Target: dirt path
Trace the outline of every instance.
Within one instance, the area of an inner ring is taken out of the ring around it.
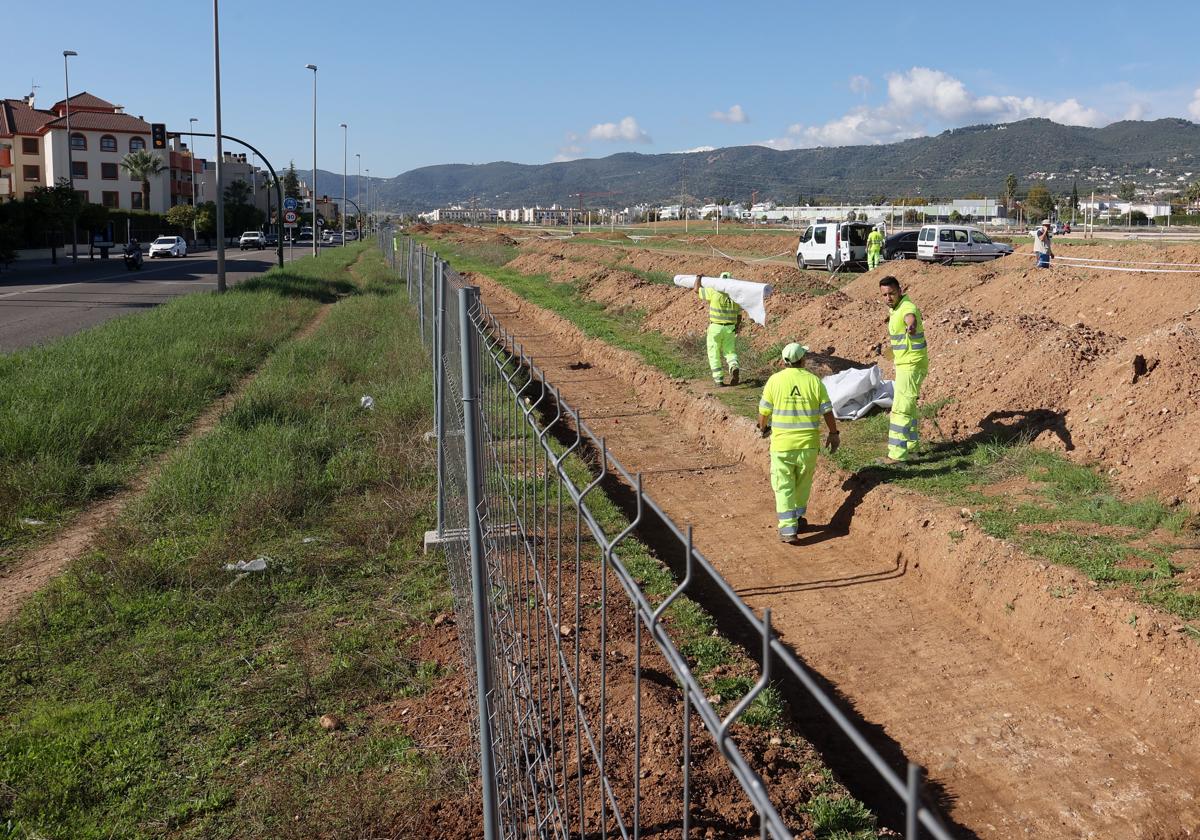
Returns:
[[[0,623],[12,616],[30,596],[40,590],[72,562],[80,557],[90,549],[100,531],[116,519],[150,484],[174,452],[188,445],[211,430],[256,377],[258,371],[253,371],[241,379],[232,389],[209,406],[196,420],[176,447],[160,454],[120,492],[87,507],[66,524],[48,543],[34,549],[0,574]],[[290,340],[305,340],[316,331],[329,313],[332,305],[323,305],[310,322],[294,334]]]
[[[1095,588],[1069,570],[1039,564],[979,532],[956,511],[937,509],[929,499],[839,474],[823,463],[809,512],[815,527],[799,549],[779,545],[775,532],[774,505],[766,477],[767,452],[748,419],[733,416],[696,385],[671,381],[629,354],[585,337],[563,319],[525,303],[487,278],[476,276],[488,305],[629,469],[644,472],[648,490],[677,522],[695,524],[697,544],[755,609],[772,606],[779,634],[810,665],[826,677],[861,716],[879,728],[948,793],[951,818],[981,838],[1169,838],[1190,836],[1200,824],[1200,767],[1195,749],[1200,728],[1200,669],[1195,645],[1175,631],[1179,622],[1136,605],[1141,621],[1129,625],[1131,605]]]

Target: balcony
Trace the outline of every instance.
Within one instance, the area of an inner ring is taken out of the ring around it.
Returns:
[[[8,168],[12,167],[12,148],[0,148],[0,168]]]

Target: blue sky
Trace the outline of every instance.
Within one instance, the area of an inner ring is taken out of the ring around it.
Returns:
[[[1101,126],[1120,119],[1176,116],[1200,121],[1200,58],[1184,43],[1200,22],[1200,3],[1149,4],[1136,13],[1127,3],[1081,2],[987,8],[859,3],[610,2],[606,4],[458,2],[260,2],[224,0],[221,9],[224,132],[255,142],[278,165],[311,163],[311,74],[303,65],[318,64],[318,161],[321,169],[342,170],[342,121],[349,124],[349,171],[354,174],[356,152],[373,175],[391,176],[415,167],[439,163],[544,162],[630,151],[657,153],[755,143],[781,148],[890,142],[962,125],[1045,116],[1064,123]],[[44,19],[59,9],[23,3],[6,8],[7,37],[0,69],[0,95],[19,98],[37,83],[38,104],[48,105],[63,97],[62,49],[72,49],[71,89],[89,91],[176,130],[199,116],[198,130],[213,130],[211,13],[208,1],[172,6],[134,0],[109,8],[72,0],[63,5],[82,9],[69,29]],[[211,144],[197,141],[199,154],[211,154]]]

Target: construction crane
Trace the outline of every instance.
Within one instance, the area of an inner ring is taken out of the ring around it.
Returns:
[[[578,199],[578,208],[581,220],[584,209],[584,198],[599,197],[609,197],[621,194],[619,191],[605,191],[603,192],[582,192],[570,194],[569,197]],[[571,221],[571,225],[572,233],[574,230],[574,223],[575,219],[574,214],[570,213]],[[589,217],[589,232],[590,230],[590,215]],[[612,214],[615,219],[615,212]]]

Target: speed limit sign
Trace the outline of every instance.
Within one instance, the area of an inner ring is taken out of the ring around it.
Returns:
[[[293,210],[287,210],[284,214],[284,220],[285,224],[295,224],[298,219],[297,213]]]

